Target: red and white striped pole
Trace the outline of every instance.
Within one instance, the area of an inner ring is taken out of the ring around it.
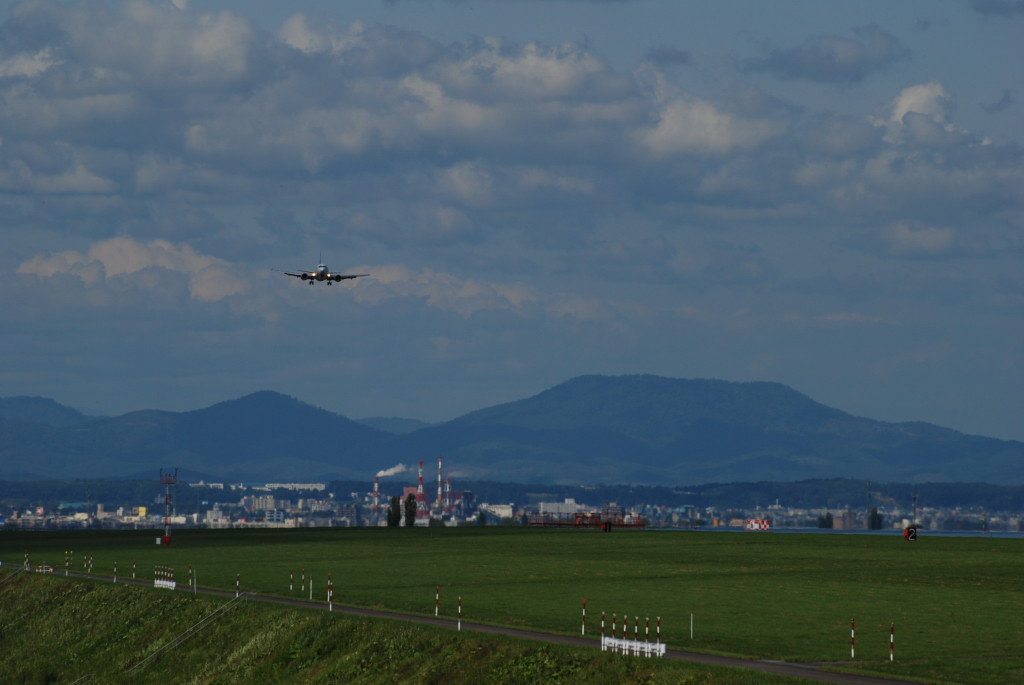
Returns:
[[[462,605],[461,599],[461,595],[458,599],[458,620],[457,628],[460,632],[461,630]]]
[[[645,617],[645,643],[650,641],[649,640],[649,617]],[[649,651],[648,654],[649,656]]]
[[[855,642],[854,637],[854,619],[851,619],[851,642],[850,640],[851,648],[851,659],[854,659],[854,646]]]
[[[613,612],[612,628],[611,632],[612,638],[614,641],[616,634],[616,633],[617,614]]]
[[[602,611],[601,618],[601,648],[604,652],[606,648],[605,645],[605,613],[606,612]]]
[[[305,571],[304,566],[301,571],[301,590],[304,594],[306,588],[305,577]]]
[[[333,584],[331,572],[329,572],[328,577],[328,597],[329,611],[333,611]]]
[[[435,593],[435,617],[437,617],[439,613],[439,585],[437,585]]]
[[[293,590],[294,573],[293,569],[290,569],[289,591],[292,592]]]
[[[586,609],[586,599],[583,599],[582,617],[581,630],[581,635],[585,635],[585,631]]]
[[[894,659],[894,623],[891,623],[890,628],[890,662],[892,663]]]
[[[116,585],[117,579],[117,563],[115,560],[114,565],[113,580],[113,584],[114,582]],[[51,572],[52,574],[52,569]]]
[[[238,597],[240,593],[240,574],[236,572],[236,597]]]
[[[133,560],[132,579],[135,580],[136,578],[136,559],[133,558]]]
[[[656,632],[657,644],[661,645],[660,644],[660,616],[657,617],[656,626]]]

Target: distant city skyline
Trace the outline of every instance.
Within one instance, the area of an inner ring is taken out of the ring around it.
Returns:
[[[192,0],[121,2],[0,2],[0,363],[0,396],[43,396],[90,414],[117,415],[139,409],[192,410],[268,389],[350,417],[399,417],[435,422],[534,395],[580,375],[652,374],[665,377],[779,382],[843,412],[890,422],[921,421],[989,437],[1024,440],[1024,132],[1022,128],[1024,3],[1014,0],[828,3],[541,0],[357,0],[349,3]],[[321,255],[330,268],[367,277],[314,286],[271,270],[311,270]]]

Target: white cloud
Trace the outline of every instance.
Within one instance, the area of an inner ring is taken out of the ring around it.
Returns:
[[[494,187],[494,181],[490,173],[474,162],[465,162],[440,172],[438,182],[439,190],[465,204],[483,206],[489,204],[492,198]]]
[[[568,317],[583,320],[606,318],[611,314],[607,304],[597,299],[570,293],[544,293],[534,286],[518,283],[499,283],[460,278],[451,274],[435,272],[427,268],[417,273],[402,265],[366,266],[357,267],[371,274],[359,288],[353,291],[353,296],[357,301],[377,305],[391,299],[409,297],[422,299],[426,306],[468,317],[475,313],[485,311],[509,311],[522,314],[526,305],[539,304],[552,318]]]
[[[664,104],[659,113],[657,125],[639,133],[639,140],[656,158],[685,153],[721,155],[737,149],[749,149],[754,148],[781,134],[784,129],[783,125],[776,121],[743,119],[720,109],[710,102],[691,97],[679,97]]]
[[[227,85],[249,72],[251,54],[256,48],[257,32],[253,23],[238,14],[227,12],[208,13],[192,11],[186,5],[158,4],[150,2],[126,2],[110,7],[88,3],[69,5],[45,1],[25,4],[12,10],[8,28],[19,32],[24,24],[27,35],[36,35],[40,26],[48,28],[55,44],[42,47],[42,54],[51,49],[59,49],[63,65],[74,74],[79,85],[101,85],[106,89],[132,86],[146,90],[182,86]]]
[[[329,53],[338,53],[359,45],[363,27],[362,23],[357,21],[352,23],[348,32],[337,31],[331,22],[313,25],[304,13],[298,13],[286,19],[277,32],[278,38],[287,45],[306,54]]]
[[[449,61],[438,70],[439,81],[456,93],[483,93],[502,100],[525,101],[546,100],[593,95],[589,91],[595,84],[610,76],[605,65],[586,51],[571,43],[555,47],[531,43],[516,47],[507,47],[494,38],[484,40],[477,50],[464,59]]]
[[[855,83],[861,81],[874,72],[886,69],[895,62],[908,58],[911,54],[898,38],[880,28],[876,23],[852,30],[861,40],[821,35],[808,38],[803,44],[795,48],[771,50],[765,58],[750,60],[746,63],[749,69],[773,72],[786,77],[803,78],[824,82]]]
[[[952,102],[950,95],[941,84],[935,81],[924,84],[920,84],[903,89],[899,95],[892,101],[890,121],[896,123],[902,122],[906,114],[910,112],[927,115],[938,123],[946,121]]]
[[[588,196],[595,194],[595,186],[591,181],[566,175],[554,173],[538,167],[533,167],[521,170],[517,173],[518,185],[522,188],[527,190],[542,189],[554,189],[566,193]]]
[[[944,254],[950,252],[954,245],[955,237],[955,229],[923,226],[906,222],[897,222],[888,226],[882,233],[883,240],[888,244],[892,254],[900,256],[932,256]]]
[[[85,253],[69,251],[47,256],[39,255],[21,264],[16,272],[49,278],[62,273],[78,276],[89,287],[103,280],[133,275],[154,267],[184,274],[188,277],[191,297],[203,301],[215,301],[247,291],[247,277],[243,277],[224,260],[199,253],[187,245],[176,246],[164,240],[141,243],[129,237],[118,237],[96,243]],[[139,284],[157,286],[147,279],[140,279]]]
[[[59,63],[53,56],[51,48],[47,47],[32,54],[28,53],[19,54],[0,62],[0,78],[22,77],[31,78],[38,76]]]
[[[896,143],[908,140],[934,147],[948,140],[951,134],[962,135],[966,133],[955,128],[950,121],[955,105],[953,98],[940,83],[933,81],[904,88],[889,104],[889,115],[883,119],[872,119],[874,125],[886,128],[886,142]]]
[[[353,297],[360,302],[376,305],[388,300],[408,297],[422,299],[428,307],[461,315],[467,317],[477,312],[491,310],[520,311],[524,304],[541,299],[541,295],[534,288],[520,284],[503,284],[486,282],[474,279],[463,279],[448,273],[441,273],[426,269],[416,272],[403,265],[385,265],[377,266],[365,265],[357,268],[361,271],[371,274],[358,288],[353,290]]]

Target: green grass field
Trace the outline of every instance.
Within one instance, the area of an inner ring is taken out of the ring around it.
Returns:
[[[313,582],[313,598],[326,602],[327,576],[332,575],[335,603],[434,615],[435,587],[440,586],[440,615],[454,618],[460,596],[465,620],[579,635],[583,600],[587,599],[587,635],[599,636],[602,611],[609,633],[613,614],[630,617],[630,635],[639,616],[641,639],[649,617],[652,640],[660,616],[662,640],[673,648],[770,659],[834,663],[843,668],[901,678],[948,683],[1024,682],[1024,540],[1001,538],[922,537],[908,544],[898,535],[871,535],[632,531],[612,532],[505,528],[411,529],[175,530],[170,548],[155,546],[156,531],[5,532],[0,535],[0,558],[6,564],[22,564],[27,549],[32,564],[50,563],[62,574],[66,550],[73,550],[72,571],[80,572],[91,553],[94,575],[111,579],[115,561],[120,578],[130,577],[134,558],[139,578],[152,578],[154,565],[173,566],[179,587],[187,584],[190,562],[201,586],[233,591],[238,573],[243,592],[309,598],[309,588],[301,590],[301,568]],[[856,659],[850,660],[850,619],[856,619]],[[889,663],[889,623],[895,624],[895,663]],[[294,570],[294,590],[289,593],[289,572]]]

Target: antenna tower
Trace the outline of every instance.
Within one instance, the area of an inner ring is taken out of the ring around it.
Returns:
[[[172,507],[172,503],[171,486],[176,486],[178,481],[177,476],[177,468],[172,475],[170,472],[166,473],[161,469],[160,472],[160,482],[165,485],[165,505],[164,528],[163,545],[167,547],[170,543],[170,523]]]

